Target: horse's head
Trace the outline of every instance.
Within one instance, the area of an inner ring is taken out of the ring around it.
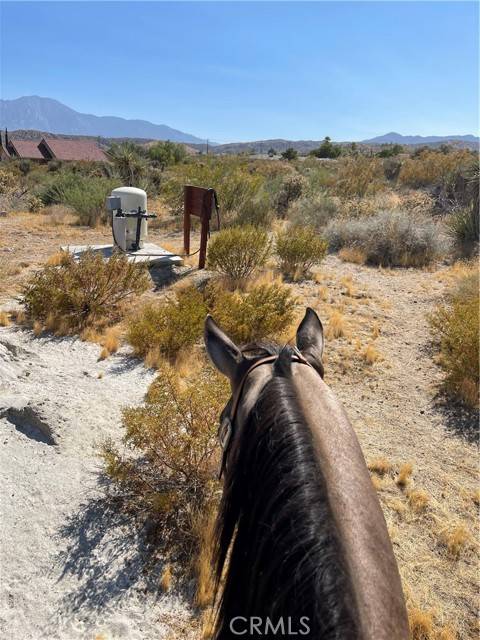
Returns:
[[[204,336],[207,352],[215,367],[230,380],[232,396],[221,417],[228,415],[240,428],[257,400],[260,391],[270,379],[277,362],[281,363],[283,354],[288,358],[310,365],[323,377],[324,370],[322,359],[324,343],[323,326],[317,314],[312,308],[308,307],[304,317],[297,328],[296,337],[296,347],[281,347],[273,343],[255,343],[242,346],[236,345],[221,329],[210,316],[206,318]]]
[[[403,640],[408,637],[408,627],[400,581],[385,523],[359,444],[344,411],[332,392],[322,380],[323,329],[317,314],[309,307],[296,332],[296,347],[260,343],[239,347],[208,317],[205,324],[205,342],[207,351],[216,368],[230,379],[232,395],[221,415],[220,439],[224,452],[221,470],[225,472],[223,493],[215,531],[216,640],[232,638],[231,622],[240,618],[278,621],[285,618],[309,621],[309,638]]]

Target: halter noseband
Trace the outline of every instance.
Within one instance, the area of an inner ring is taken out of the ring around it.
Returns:
[[[273,354],[258,359],[250,366],[243,376],[237,388],[232,396],[232,401],[229,415],[225,415],[222,419],[217,434],[220,444],[223,450],[221,464],[218,478],[221,479],[226,467],[228,452],[230,444],[232,439],[234,423],[246,381],[252,371],[262,365],[277,361],[279,354]],[[293,347],[293,351],[291,361],[303,364],[313,368],[296,347]]]

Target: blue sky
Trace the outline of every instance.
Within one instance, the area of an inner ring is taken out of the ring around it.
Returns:
[[[77,110],[88,113],[146,119],[220,142],[271,138],[320,139],[327,135],[338,140],[360,140],[393,130],[405,134],[438,135],[478,133],[478,5],[473,2],[275,2],[213,3],[107,2],[1,2],[1,94],[4,99],[33,94],[55,98]]]

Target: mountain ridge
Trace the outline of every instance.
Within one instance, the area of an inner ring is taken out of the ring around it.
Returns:
[[[55,99],[38,96],[24,96],[11,100],[0,100],[0,127],[15,130],[28,130],[32,129],[67,135],[101,136],[109,138],[120,137],[168,140],[178,142],[202,144],[206,140],[162,124],[155,124],[145,120],[135,119],[127,119],[116,116],[99,116],[78,112]]]

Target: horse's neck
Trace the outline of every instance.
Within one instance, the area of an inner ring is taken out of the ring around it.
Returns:
[[[358,613],[362,637],[374,640],[403,640],[408,637],[408,625],[399,575],[385,521],[376,495],[356,436],[341,405],[327,385],[321,381],[316,373],[304,366],[296,365],[293,369],[293,381],[302,411],[311,429],[319,464],[325,479],[330,509],[336,524],[349,573]]]

